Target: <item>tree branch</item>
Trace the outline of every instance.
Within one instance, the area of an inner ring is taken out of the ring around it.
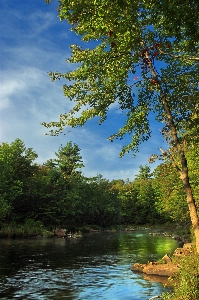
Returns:
[[[159,47],[156,49],[158,49],[160,53],[174,58],[180,58],[184,59],[191,60],[199,61],[199,57],[186,57],[182,55],[176,55],[165,52],[161,49]]]
[[[181,174],[179,175],[182,175],[182,171],[181,170],[176,163],[173,158],[174,157],[169,156],[161,147],[159,149],[164,157],[169,157],[169,159],[171,159],[173,165],[177,171],[179,173]]]

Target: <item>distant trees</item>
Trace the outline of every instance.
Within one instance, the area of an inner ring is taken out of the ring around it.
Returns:
[[[95,225],[103,227],[109,227],[121,224],[130,224],[163,223],[167,221],[184,222],[189,221],[189,215],[186,202],[182,201],[185,197],[183,192],[181,180],[177,176],[173,166],[169,160],[157,166],[152,173],[149,166],[140,166],[139,172],[133,181],[114,180],[110,181],[104,178],[99,174],[91,178],[86,177],[81,173],[82,159],[78,145],[68,142],[65,146],[61,146],[56,154],[54,159],[50,159],[42,165],[39,165],[34,162],[38,155],[30,148],[27,149],[24,144],[19,138],[10,144],[6,143],[0,144],[0,223],[33,224],[28,220],[39,221],[46,227],[50,228],[61,227],[65,227],[69,228],[78,226]],[[192,183],[197,206],[199,203],[199,186],[197,172],[199,167],[198,152],[199,147],[190,144],[186,151],[186,155],[190,170],[190,179]]]
[[[121,185],[121,183],[116,185],[119,191],[119,197],[121,201],[121,217],[122,223],[131,224],[141,224],[152,223],[150,224],[158,223],[162,221],[162,217],[158,213],[155,206],[155,201],[156,201],[153,187],[152,186],[152,178],[151,180],[152,175],[149,166],[145,165],[146,166],[140,166],[139,174],[138,174],[133,182],[127,181]]]
[[[174,221],[183,222],[189,220],[189,216],[188,209],[186,203],[186,195],[184,194],[183,187],[182,183],[180,179],[177,175],[173,166],[171,162],[166,162],[159,165],[154,171],[154,178],[152,184],[154,191],[156,199],[156,208],[160,215],[164,215],[165,219],[170,219]]]
[[[0,166],[1,170],[0,177],[0,222],[11,222],[24,223],[26,219],[41,220],[45,226],[55,227],[58,226],[78,226],[90,224],[96,224],[103,227],[120,223],[120,202],[117,196],[117,192],[112,190],[110,182],[99,175],[92,178],[86,178],[80,171],[83,166],[79,145],[68,142],[65,146],[61,146],[55,154],[56,158],[48,160],[43,165],[39,165],[33,162],[37,158],[37,154],[30,148],[26,149],[25,145],[20,139],[16,139],[12,144],[2,143],[0,146]]]
[[[37,154],[30,148],[26,149],[25,145],[20,139],[16,139],[14,142],[9,145],[8,143],[4,143],[0,144],[0,203],[0,215],[1,219],[11,220],[15,214],[15,218],[17,218],[17,212],[21,212],[26,213],[24,203],[26,200],[26,196],[30,189],[30,182],[37,168],[33,163],[36,158],[37,158]]]
[[[189,213],[188,208],[185,201],[186,197],[183,191],[183,185],[181,179],[176,172],[175,166],[172,161],[168,158],[165,162],[156,167],[153,173],[153,178],[152,185],[155,193],[156,201],[156,207],[159,213],[167,218],[172,219],[175,221],[184,222],[190,222]],[[199,207],[199,179],[198,175],[199,165],[199,143],[195,140],[194,143],[190,135],[184,142],[184,149],[188,165],[189,171],[189,176],[196,205],[196,207]],[[179,160],[176,154],[172,157],[176,165],[179,165]],[[198,139],[197,134],[194,139]]]

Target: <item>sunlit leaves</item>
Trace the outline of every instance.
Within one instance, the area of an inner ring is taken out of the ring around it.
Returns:
[[[121,139],[127,134],[132,134],[132,141],[122,149],[120,155],[130,151],[136,152],[140,143],[147,140],[151,136],[149,117],[152,111],[157,120],[167,124],[162,129],[163,136],[170,142],[168,119],[160,96],[160,92],[165,95],[178,133],[186,132],[190,127],[190,118],[193,114],[196,103],[196,97],[192,98],[198,91],[199,72],[197,35],[196,26],[190,27],[189,13],[197,24],[198,16],[193,8],[198,9],[197,3],[193,1],[193,7],[187,2],[173,1],[133,1],[127,0],[119,1],[91,0],[83,1],[59,0],[59,18],[63,21],[67,20],[71,25],[71,29],[81,37],[82,41],[87,42],[92,41],[89,49],[87,43],[85,48],[76,45],[71,45],[71,57],[66,61],[77,66],[65,74],[54,72],[49,73],[53,81],[62,78],[67,81],[63,88],[64,96],[75,104],[67,114],[61,114],[59,122],[41,123],[48,128],[55,127],[50,131],[50,135],[56,135],[63,131],[66,126],[83,126],[87,120],[97,117],[99,124],[106,120],[109,109],[113,103],[127,116],[124,126],[108,138],[112,141],[115,137]],[[139,81],[133,82],[132,74],[139,75]],[[178,22],[180,17],[183,22]]]
[[[171,220],[183,222],[189,220],[188,212],[188,208],[186,202],[186,196],[184,192],[182,183],[179,177],[171,163],[166,162],[166,163],[159,165],[155,170],[153,174],[154,178],[152,182],[152,186],[153,186],[156,199],[156,208],[160,214],[164,215],[166,218],[170,218]]]
[[[164,213],[169,216],[174,220],[183,221],[191,221],[188,213],[188,209],[185,201],[186,195],[184,194],[182,182],[171,161],[167,158],[165,163],[162,164],[157,167],[156,168],[153,173],[154,177],[153,182],[153,186],[155,193],[157,201],[156,202],[156,207],[160,213]],[[189,179],[192,187],[192,191],[195,199],[196,207],[199,207],[199,183],[198,179],[199,159],[199,151],[198,142],[189,140],[187,142],[185,138],[184,142],[184,149],[187,161],[188,161],[189,175]],[[180,165],[179,159],[175,153],[173,153],[173,158],[176,163]]]

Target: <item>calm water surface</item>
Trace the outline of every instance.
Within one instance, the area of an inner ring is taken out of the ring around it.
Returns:
[[[142,274],[133,273],[130,269],[131,265],[136,262],[144,263],[156,260],[162,257],[167,253],[171,255],[177,246],[177,242],[173,239],[160,236],[149,236],[148,231],[127,232],[123,233],[117,232],[89,233],[78,239],[67,239],[57,238],[53,239],[11,240],[0,240],[0,300],[15,299],[25,299],[46,300],[51,299],[60,300],[64,299],[77,300],[94,300],[98,299],[109,300],[143,300],[148,299],[153,296],[161,294],[165,289],[161,283],[155,282],[154,278],[147,278]]]

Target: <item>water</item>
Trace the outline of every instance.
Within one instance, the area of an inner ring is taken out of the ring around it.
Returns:
[[[177,246],[177,242],[173,239],[160,236],[149,236],[147,230],[144,231],[130,232],[121,233],[117,232],[89,233],[78,239],[49,238],[14,240],[10,239],[6,240],[0,240],[0,299],[46,300],[50,299],[57,300],[67,299],[72,300],[94,300],[98,299],[109,300],[144,300],[156,295],[160,295],[165,289],[161,283],[156,282],[154,277],[150,278],[146,277],[142,274],[133,273],[130,269],[131,265],[136,262],[144,263],[162,258],[166,253],[171,255]]]

